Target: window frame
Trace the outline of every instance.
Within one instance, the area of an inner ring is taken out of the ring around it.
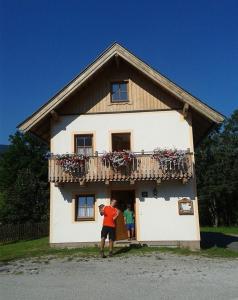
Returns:
[[[116,151],[114,150],[113,149],[113,136],[118,135],[129,135],[129,140],[130,148],[128,149],[123,149],[126,150],[132,151],[132,143],[131,136],[131,132],[111,132],[111,151]],[[122,149],[121,151],[123,151]]]
[[[111,81],[110,84],[110,100],[111,104],[130,103],[128,102],[130,102],[129,97],[129,80],[114,80],[116,81]],[[113,84],[126,84],[126,87],[127,99],[115,100],[112,99],[113,93]]]
[[[92,133],[76,133],[78,134],[74,134],[74,153],[77,154],[78,154],[77,149],[78,148],[77,145],[77,137],[82,136],[90,136],[92,139],[92,157],[94,154],[94,134]],[[80,148],[86,148],[84,147],[86,146],[82,147]]]
[[[75,222],[88,221],[95,221],[95,207],[96,199],[95,194],[79,194],[75,195],[75,203],[74,218]],[[93,205],[93,216],[91,217],[79,217],[78,214],[79,198],[80,197],[93,197],[94,200]]]

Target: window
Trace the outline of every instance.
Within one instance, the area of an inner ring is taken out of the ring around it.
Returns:
[[[113,133],[112,136],[112,151],[119,151],[126,150],[130,150],[130,133]]]
[[[93,140],[93,135],[75,135],[75,152],[76,154],[80,154],[90,156],[94,155],[93,154],[93,144],[92,146]]]
[[[121,82],[115,82],[111,83],[111,102],[127,102],[128,100],[128,82],[123,81]]]
[[[85,220],[94,220],[95,210],[95,199],[94,195],[78,195],[80,196],[76,196],[75,215],[75,219],[76,221]]]

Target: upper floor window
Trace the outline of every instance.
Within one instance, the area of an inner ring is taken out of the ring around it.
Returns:
[[[115,82],[111,83],[111,102],[127,102],[128,100],[128,82],[124,81],[120,81],[122,82]]]
[[[80,154],[90,156],[94,155],[93,154],[93,135],[91,134],[81,134],[79,135],[75,135],[75,152],[76,154]]]
[[[112,133],[112,151],[115,151],[119,152],[125,150],[130,150],[131,146],[130,139],[130,133]]]

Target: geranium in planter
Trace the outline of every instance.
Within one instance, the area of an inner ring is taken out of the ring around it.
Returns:
[[[61,166],[66,173],[73,174],[82,173],[85,169],[85,165],[89,158],[88,156],[80,154],[56,154],[55,157],[57,161],[57,164]]]
[[[188,151],[186,150],[170,149],[166,149],[156,148],[153,152],[152,157],[157,160],[158,160],[163,170],[170,170],[174,169],[183,170],[187,167],[187,158],[186,154],[188,154]]]
[[[102,156],[102,160],[105,164],[110,165],[114,168],[117,168],[125,166],[130,166],[134,158],[136,157],[134,153],[128,150],[122,150],[124,151],[116,152],[118,151],[110,152],[104,152],[104,154]]]

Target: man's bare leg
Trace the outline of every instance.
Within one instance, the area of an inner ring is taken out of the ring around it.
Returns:
[[[128,235],[128,241],[130,238],[130,230],[127,231]]]
[[[131,231],[131,237],[134,238],[134,236],[135,230],[133,228]]]
[[[101,256],[104,258],[105,257],[104,252],[105,242],[105,238],[102,238],[101,241]]]
[[[112,256],[113,252],[113,242],[114,244],[113,240],[109,240],[109,256]]]

